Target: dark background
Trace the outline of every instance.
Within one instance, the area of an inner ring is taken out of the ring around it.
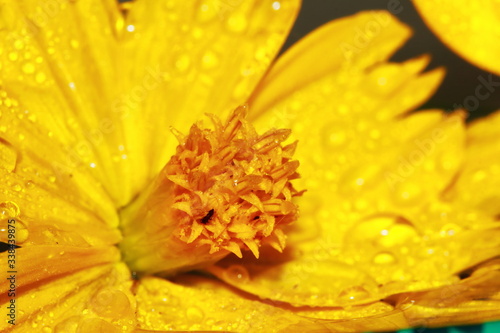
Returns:
[[[401,21],[412,27],[414,34],[404,47],[398,51],[392,59],[394,61],[402,61],[426,53],[430,54],[432,58],[429,69],[445,65],[447,72],[445,79],[437,92],[422,108],[438,108],[446,110],[454,109],[455,104],[468,104],[463,101],[469,96],[474,96],[476,87],[482,83],[478,79],[479,75],[488,80],[490,73],[475,67],[456,55],[441,43],[427,27],[418,14],[411,1],[401,0],[402,11],[396,15]],[[390,0],[357,0],[353,1],[341,0],[303,0],[302,9],[284,48],[288,47],[319,26],[334,19],[354,14],[362,10],[377,9],[386,9]],[[469,110],[469,119],[474,119],[488,114],[500,108],[500,89],[497,88],[489,98],[483,101],[479,101],[479,107]],[[495,82],[500,82],[500,77],[495,76],[491,79]]]

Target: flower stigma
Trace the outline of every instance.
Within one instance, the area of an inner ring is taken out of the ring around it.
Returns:
[[[173,130],[179,142],[176,153],[144,192],[121,212],[123,239],[120,245],[125,260],[135,275],[157,274],[166,276],[207,266],[232,253],[241,258],[243,250],[250,250],[258,259],[260,246],[269,245],[281,253],[285,246],[286,237],[283,228],[297,219],[298,209],[291,199],[301,194],[292,185],[290,181],[299,177],[297,170],[299,162],[292,159],[297,143],[283,144],[292,131],[285,129],[273,129],[260,136],[246,119],[247,107],[243,106],[236,109],[224,123],[214,115],[209,115],[213,128],[204,128],[201,122],[193,125],[187,137]]]

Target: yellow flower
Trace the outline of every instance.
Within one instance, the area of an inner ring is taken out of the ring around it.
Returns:
[[[490,0],[484,0],[471,2],[465,1],[437,0],[426,1],[422,0],[416,0],[415,5],[426,22],[429,26],[443,42],[459,55],[473,64],[483,69],[494,73],[500,76],[500,64],[498,60],[500,53],[500,45],[498,42],[500,31],[500,20],[499,16],[500,8],[498,1]]]
[[[1,308],[6,311],[0,329],[22,332],[141,332],[174,330],[277,331],[333,331],[350,332],[392,330],[419,325],[436,326],[500,319],[500,272],[499,183],[498,137],[499,113],[465,130],[462,111],[447,116],[436,109],[408,115],[431,95],[445,74],[442,69],[421,73],[430,60],[425,56],[397,64],[387,61],[412,33],[386,11],[365,12],[330,23],[312,33],[270,66],[293,22],[299,6],[298,0],[278,1],[142,1],[119,6],[114,0],[3,0],[1,4],[0,54],[1,242],[21,246],[3,252],[8,282],[1,283]],[[236,197],[225,187],[230,173],[244,176],[249,193]],[[189,129],[206,112],[226,116],[236,109],[224,124],[213,117],[213,132],[198,123]],[[292,140],[300,140],[292,159],[295,144],[281,145],[289,131],[264,131],[271,128],[290,128]],[[246,104],[259,136],[244,118],[245,112],[237,107]],[[219,203],[236,203],[220,213]],[[205,145],[222,148],[211,156]],[[158,206],[158,199],[173,200],[171,205]],[[300,179],[295,179],[296,160],[300,161]],[[295,205],[300,206],[300,216],[294,224]],[[177,151],[171,125],[181,144]],[[242,224],[240,212],[252,220]],[[219,171],[204,179],[213,166]],[[154,249],[164,239],[164,248]],[[201,270],[185,273],[187,267]]]

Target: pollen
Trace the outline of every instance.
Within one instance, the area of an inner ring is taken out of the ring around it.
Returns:
[[[285,236],[282,227],[294,221],[297,216],[297,208],[291,199],[299,194],[293,187],[290,181],[298,177],[297,168],[300,163],[292,158],[297,142],[287,145],[281,145],[290,136],[290,130],[271,130],[259,136],[253,127],[245,120],[247,107],[239,107],[224,124],[216,116],[210,116],[213,128],[207,129],[198,124],[193,125],[187,137],[177,135],[180,142],[176,154],[164,168],[165,177],[177,185],[173,189],[174,201],[173,207],[178,226],[174,233],[179,239],[188,244],[209,245],[211,254],[224,249],[242,257],[241,249],[250,249],[257,258],[260,246],[266,243],[281,252],[285,245]]]
[[[243,106],[236,109],[224,123],[214,115],[209,115],[210,125],[205,127],[202,122],[195,123],[186,136],[177,131],[172,130],[179,142],[176,152],[149,187],[131,204],[122,211],[122,230],[124,237],[120,247],[130,268],[139,274],[162,273],[169,275],[182,271],[199,268],[217,261],[231,253],[241,258],[244,251],[251,251],[258,259],[261,246],[268,245],[281,252],[286,244],[285,227],[297,219],[298,209],[293,199],[301,194],[293,186],[291,181],[299,177],[297,170],[300,163],[292,158],[298,142],[284,144],[292,132],[286,129],[274,129],[259,135],[250,123],[246,120],[247,108]]]

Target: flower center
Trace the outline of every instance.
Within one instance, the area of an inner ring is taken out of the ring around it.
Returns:
[[[207,129],[198,124],[193,125],[187,137],[175,132],[180,143],[175,154],[145,192],[122,212],[122,230],[125,238],[120,245],[126,261],[131,269],[138,274],[152,274],[159,273],[170,275],[183,271],[199,268],[217,261],[230,253],[242,258],[242,250],[250,250],[258,259],[260,246],[267,244],[279,251],[284,249],[286,236],[281,228],[297,218],[297,208],[291,198],[300,194],[291,185],[290,180],[297,178],[298,161],[291,159],[297,143],[284,146],[282,142],[288,138],[291,130],[271,130],[260,136],[245,119],[247,107],[239,107],[224,124],[216,116],[211,116],[213,128]]]

